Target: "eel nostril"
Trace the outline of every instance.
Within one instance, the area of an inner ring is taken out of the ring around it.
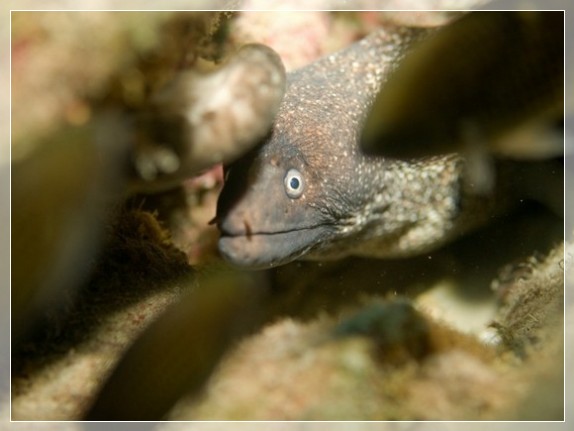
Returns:
[[[245,233],[248,240],[251,240],[252,234],[252,230],[250,225],[248,221],[246,220],[244,220],[244,223]]]

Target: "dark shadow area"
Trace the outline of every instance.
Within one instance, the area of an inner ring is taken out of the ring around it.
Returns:
[[[563,220],[541,206],[529,203],[524,210],[507,216],[488,226],[478,230],[439,250],[416,258],[387,260],[352,258],[339,261],[320,262],[300,261],[272,270],[275,301],[274,305],[276,314],[308,319],[320,312],[333,313],[345,307],[360,303],[361,298],[371,295],[387,296],[398,295],[414,296],[433,286],[442,279],[451,279],[458,287],[456,291],[463,301],[477,301],[493,295],[490,285],[504,265],[523,259],[535,253],[545,253],[554,245],[563,239]]]

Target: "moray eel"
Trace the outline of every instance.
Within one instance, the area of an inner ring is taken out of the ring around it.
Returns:
[[[221,255],[235,265],[257,269],[269,268],[297,259],[331,259],[352,255],[376,257],[407,257],[433,249],[488,220],[502,201],[498,196],[472,193],[473,184],[463,181],[463,159],[453,154],[405,161],[366,155],[360,150],[359,141],[363,123],[381,85],[411,45],[427,35],[431,30],[402,27],[380,29],[347,48],[287,74],[287,89],[272,130],[262,145],[229,167],[217,208],[216,222],[221,233],[218,245]]]

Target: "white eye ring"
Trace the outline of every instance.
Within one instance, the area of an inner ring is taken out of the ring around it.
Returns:
[[[303,193],[305,186],[304,180],[302,175],[297,169],[291,168],[286,174],[284,180],[284,185],[286,193],[289,197],[295,199],[300,197]]]

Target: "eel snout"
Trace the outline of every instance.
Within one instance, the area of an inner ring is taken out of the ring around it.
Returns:
[[[268,227],[269,220],[276,220],[278,210],[277,206],[269,206],[265,211],[260,206],[258,210],[245,211],[240,208],[236,208],[218,219],[217,223],[221,234],[218,244],[219,251],[223,258],[237,266],[254,269],[261,269],[273,267],[293,260],[306,253],[310,246],[318,242],[327,232],[326,226],[318,225],[300,226],[294,227],[280,222]]]

